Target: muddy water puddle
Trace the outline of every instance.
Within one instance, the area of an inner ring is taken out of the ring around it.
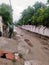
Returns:
[[[33,46],[29,39],[24,39],[24,40],[30,47],[34,47]]]
[[[49,43],[46,41],[41,41],[42,46],[43,44],[42,49],[45,54],[47,54],[48,57],[49,55]]]
[[[46,41],[41,41],[42,46],[43,45],[45,45],[49,46],[48,42]]]
[[[49,48],[47,47],[42,47],[46,50],[49,50]]]
[[[47,41],[41,41],[42,46],[43,44],[43,49],[48,50],[49,50],[49,45]]]

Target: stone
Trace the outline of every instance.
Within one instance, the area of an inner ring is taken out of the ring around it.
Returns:
[[[7,59],[13,60],[15,57],[14,58],[14,54],[10,53],[7,53],[6,56]]]

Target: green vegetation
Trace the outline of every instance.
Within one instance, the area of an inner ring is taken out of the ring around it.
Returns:
[[[17,25],[29,25],[27,24],[32,25],[38,26],[42,25],[46,27],[49,27],[49,6],[45,6],[47,5],[41,2],[36,2],[33,7],[30,6],[22,12],[22,16],[17,23]],[[49,0],[48,1],[49,3]]]
[[[23,56],[20,52],[19,54],[19,57],[22,58],[23,58]]]
[[[48,2],[49,4],[49,0],[47,0]]]
[[[0,7],[0,15],[1,15],[3,19],[3,23],[7,25],[9,24],[7,23],[11,24],[13,20],[12,17],[12,10],[11,6],[10,6],[6,4],[1,4]]]
[[[12,60],[13,64],[14,65],[16,65],[17,60],[15,59]]]
[[[12,62],[16,62],[16,59],[13,59]]]

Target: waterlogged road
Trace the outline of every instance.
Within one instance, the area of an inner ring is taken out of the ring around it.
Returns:
[[[29,48],[31,48],[31,53],[30,56],[28,55],[26,56],[26,60],[37,60],[38,61],[44,62],[45,64],[43,64],[43,65],[49,65],[49,40],[46,40],[46,39],[42,39],[38,37],[35,34],[31,33],[32,32],[27,31],[20,28],[19,28],[18,27],[16,28],[16,33],[21,36],[22,39],[29,45]],[[36,65],[36,64],[35,64]],[[38,65],[38,64],[37,65]],[[40,64],[39,64],[40,65]],[[42,64],[41,65],[42,65]]]

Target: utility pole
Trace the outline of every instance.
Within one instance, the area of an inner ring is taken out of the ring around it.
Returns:
[[[11,0],[9,0],[10,6],[12,8]],[[13,11],[13,10],[12,9],[12,11]],[[13,16],[12,17],[13,19]]]
[[[9,0],[10,6],[11,7],[12,7],[11,2],[11,0]]]

